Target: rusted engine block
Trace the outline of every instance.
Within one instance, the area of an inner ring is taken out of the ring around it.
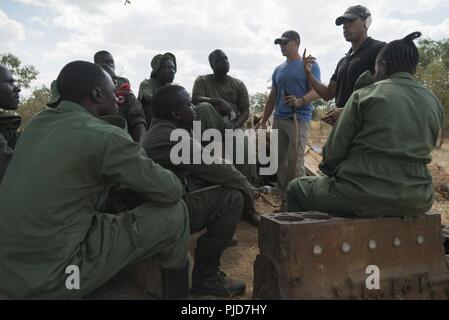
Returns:
[[[345,219],[332,217],[324,213],[309,212],[301,213],[270,214],[262,217],[259,238],[260,253],[255,261],[253,298],[258,299],[449,299],[449,271],[442,243],[440,215],[430,212],[425,215],[407,220],[396,218]],[[366,283],[372,274],[366,272],[369,266],[377,266],[379,289],[374,289]]]

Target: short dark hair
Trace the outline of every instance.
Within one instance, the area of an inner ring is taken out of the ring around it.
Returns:
[[[104,72],[100,66],[86,61],[74,61],[67,64],[60,72],[56,81],[57,88],[60,94],[61,100],[79,101],[90,96],[92,88],[102,86],[106,80],[107,75]]]
[[[96,52],[94,56],[94,62],[97,63],[98,63],[99,60],[101,56],[107,55],[108,54],[112,56],[112,54],[110,52],[103,50]]]
[[[419,52],[413,40],[421,36],[421,32],[413,32],[402,39],[393,41],[389,43],[379,52],[378,59],[380,61],[385,61],[387,65],[387,71],[388,75],[390,75],[399,72],[407,72],[413,75],[416,71],[417,66],[419,62]]]
[[[219,49],[217,49],[215,50],[210,53],[208,58],[209,60],[210,65],[212,65],[212,61],[213,61],[217,54],[221,53],[225,54],[223,50]]]
[[[185,91],[184,87],[177,85],[168,85],[163,87],[156,91],[152,99],[152,110],[155,117],[160,119],[171,120],[172,118],[171,112],[176,109],[181,108],[182,98],[179,92]]]

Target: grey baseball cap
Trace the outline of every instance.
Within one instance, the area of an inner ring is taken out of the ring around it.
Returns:
[[[293,40],[300,40],[300,36],[299,35],[296,31],[290,30],[283,33],[280,38],[275,39],[274,44],[276,44],[276,45],[281,43]]]
[[[360,5],[355,5],[357,6],[352,6],[347,9],[343,15],[337,18],[335,22],[337,26],[342,25],[345,21],[349,20],[353,20],[359,18],[363,19],[361,20],[366,20],[367,18],[371,16],[371,14],[369,10],[365,7]]]

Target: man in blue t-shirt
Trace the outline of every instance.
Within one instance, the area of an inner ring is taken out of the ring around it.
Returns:
[[[270,93],[265,106],[264,113],[261,123],[262,128],[266,128],[266,122],[275,109],[273,129],[278,129],[278,152],[279,166],[277,174],[277,182],[281,195],[283,204],[279,211],[285,210],[286,196],[286,191],[290,181],[306,174],[304,163],[304,155],[313,107],[311,103],[319,97],[308,83],[302,59],[299,54],[300,38],[299,34],[295,31],[285,31],[282,36],[274,41],[275,44],[279,44],[282,54],[287,58],[285,62],[276,68],[272,77],[272,85]],[[320,70],[318,64],[314,63],[312,67],[312,74],[318,79],[320,79]],[[295,116],[298,125],[295,124]]]

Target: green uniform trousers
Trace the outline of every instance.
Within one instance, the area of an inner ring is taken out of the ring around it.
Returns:
[[[335,178],[329,177],[300,177],[300,178],[293,180],[289,185],[287,192],[287,212],[321,211],[340,216],[352,217],[356,215],[352,207],[337,195],[334,189]]]
[[[224,250],[226,249],[234,234],[242,213],[244,206],[244,199],[243,195],[240,191],[222,186],[212,186],[205,188],[199,189],[195,191],[186,193],[183,197],[189,210],[190,226],[191,233],[195,233],[206,228],[206,232],[201,235],[198,239],[195,251],[195,269],[203,270],[208,268],[215,269],[220,265],[220,258]]]
[[[84,297],[105,283],[125,267],[151,257],[165,269],[181,269],[186,265],[189,242],[189,226],[187,210],[184,201],[170,207],[159,207],[146,203],[134,209],[118,214],[97,213],[93,215],[91,226],[86,235],[85,239],[69,261],[59,261],[58,257],[64,249],[64,243],[59,244],[60,250],[49,250],[47,256],[38,260],[45,260],[49,265],[49,276],[53,276],[44,292],[39,288],[34,292],[27,291],[27,297],[14,296],[11,298],[48,299],[76,299]],[[75,266],[79,268],[80,274],[80,289],[69,290],[66,286],[66,282],[72,274],[63,272],[68,266]],[[13,292],[21,292],[17,290],[7,290]],[[53,269],[58,269],[62,272],[57,272]],[[32,272],[32,264],[29,271]]]

